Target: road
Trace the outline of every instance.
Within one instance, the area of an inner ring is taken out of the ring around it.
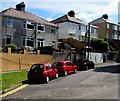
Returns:
[[[116,66],[112,66],[98,67],[93,70],[93,69],[85,71],[79,71],[75,74],[68,75],[67,77],[60,77],[57,79],[52,80],[47,84],[31,84],[28,86],[22,89],[11,95],[7,96],[3,98],[3,101],[6,99],[9,99],[9,101],[17,101],[17,99],[118,99],[119,97],[118,90],[119,80],[117,79],[120,79],[119,77],[120,69],[120,65],[114,65]],[[10,100],[11,99],[13,100]]]

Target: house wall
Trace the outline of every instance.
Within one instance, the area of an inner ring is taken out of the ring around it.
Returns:
[[[61,22],[63,23],[59,23],[59,29],[58,30],[59,38],[68,38],[71,36],[68,34],[73,34],[75,39],[80,40],[81,40],[81,33],[85,33],[86,31],[86,26],[85,25],[81,25],[81,30],[79,30],[79,26],[80,24],[69,22]]]
[[[12,40],[13,38],[12,43],[16,44],[19,48],[20,47],[23,45],[23,40],[22,38],[23,36],[32,37],[34,38],[35,36],[35,30],[33,29],[34,30],[30,29],[24,29],[23,26],[23,21],[25,21],[24,19],[14,18],[13,19],[13,27],[7,27],[7,16],[3,16],[2,19],[2,34],[3,42],[2,44],[4,47],[5,43],[5,35],[10,35],[14,36],[12,38]],[[54,27],[49,25],[43,24],[41,24],[45,26],[45,32],[37,32],[37,38],[45,39],[44,40],[44,45],[46,46],[50,46],[52,45],[52,41],[56,41],[57,35],[57,28],[55,27],[56,29],[56,33],[51,33],[51,28]]]
[[[64,23],[59,23],[58,33],[58,37],[59,39],[62,38],[68,38],[69,34],[68,36],[68,29],[69,25],[68,22],[62,22]]]
[[[118,29],[114,29],[114,25],[115,25],[119,26],[116,24],[111,22],[105,21],[101,18],[96,20],[95,20],[90,23],[96,26],[100,28],[99,29],[98,37],[102,39],[108,38],[109,39],[114,39],[113,36],[115,33],[117,36],[116,40],[117,39],[119,39],[119,35],[120,36],[118,32]],[[107,24],[109,24],[109,28],[107,28]],[[119,27],[118,26],[118,28],[119,28]],[[108,34],[108,35],[107,36],[107,34]]]

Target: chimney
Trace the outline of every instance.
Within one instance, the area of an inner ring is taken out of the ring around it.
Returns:
[[[24,2],[22,2],[16,5],[16,10],[21,11],[25,11],[25,6]]]
[[[108,19],[108,15],[106,14],[105,13],[102,17],[107,20]]]
[[[75,17],[75,12],[72,10],[68,12],[68,15],[71,17]]]

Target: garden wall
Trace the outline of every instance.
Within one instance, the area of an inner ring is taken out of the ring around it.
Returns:
[[[0,72],[3,72],[16,70],[29,69],[32,64],[34,63],[38,63],[47,62],[52,63],[52,59],[53,60],[51,55],[43,55],[29,54],[19,54],[5,53],[0,53],[0,68],[1,66]]]

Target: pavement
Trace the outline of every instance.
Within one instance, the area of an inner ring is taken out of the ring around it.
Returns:
[[[115,61],[107,61],[106,63],[102,63],[98,64],[95,65],[95,68],[100,67],[109,66],[116,65],[120,65],[120,63],[116,63]],[[20,83],[13,86],[12,87],[5,90],[1,92],[0,93],[3,94],[4,94],[16,88],[21,86],[22,85],[24,84],[21,82]],[[18,71],[9,71],[12,72],[20,72]],[[1,72],[4,73],[10,73],[8,72]]]

